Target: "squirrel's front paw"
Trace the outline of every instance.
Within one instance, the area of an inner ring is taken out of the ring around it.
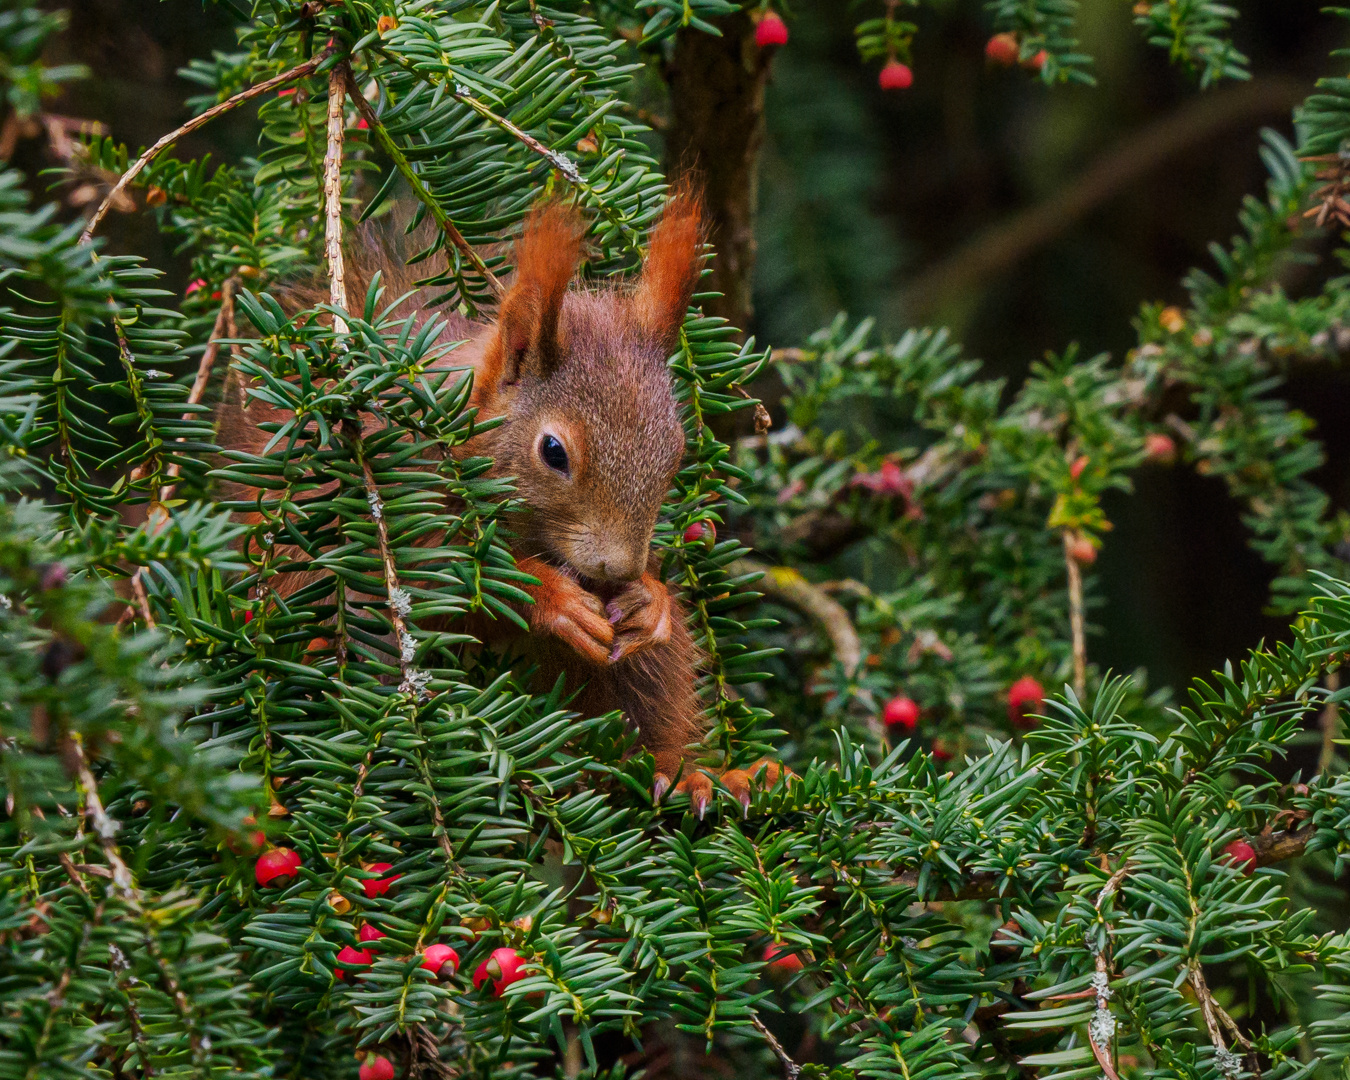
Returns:
[[[674,605],[666,585],[652,574],[644,574],[641,578],[631,583],[605,606],[605,610],[615,634],[613,647],[609,655],[609,662],[615,662],[649,647],[669,642],[671,636]]]
[[[532,632],[556,636],[585,659],[598,666],[607,664],[614,641],[615,634],[600,600],[568,576],[555,572],[546,574],[533,570],[544,584],[532,590],[535,602],[529,613]]]

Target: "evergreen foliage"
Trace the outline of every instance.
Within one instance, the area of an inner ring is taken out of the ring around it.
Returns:
[[[129,182],[194,260],[194,288],[177,299],[141,259],[110,254],[48,206],[32,209],[14,169],[0,171],[0,483],[0,1028],[0,1077],[354,1076],[365,1054],[386,1055],[403,1076],[625,1075],[634,1046],[667,1046],[683,1075],[941,1077],[1333,1077],[1350,1063],[1350,941],[1306,895],[1350,861],[1350,786],[1331,752],[1309,780],[1286,766],[1309,726],[1350,697],[1336,682],[1350,643],[1350,587],[1337,552],[1348,530],[1307,477],[1322,459],[1308,421],[1274,397],[1289,357],[1332,358],[1349,346],[1340,276],[1292,301],[1276,282],[1302,231],[1334,217],[1302,157],[1336,153],[1349,133],[1333,80],[1304,109],[1305,145],[1266,141],[1271,181],[1210,273],[1192,274],[1188,309],[1145,307],[1128,357],[1049,356],[1016,391],[984,379],[942,331],[916,329],[885,346],[842,319],[781,360],[788,425],[741,439],[729,435],[770,355],[693,309],[673,358],[689,446],[657,531],[664,576],[682,591],[704,662],[708,765],[737,767],[774,752],[796,771],[743,807],[725,791],[703,820],[679,794],[654,804],[651,763],[619,716],[576,716],[564,688],[531,693],[528,673],[439,624],[467,614],[508,619],[523,582],[503,535],[511,486],[447,452],[475,431],[464,374],[438,367],[437,325],[402,317],[385,287],[289,315],[277,297],[294,280],[325,277],[325,171],[338,168],[345,231],[406,199],[448,267],[427,282],[449,309],[489,310],[523,214],[542,193],[574,200],[590,219],[588,276],[596,281],[634,267],[666,188],[624,96],[644,59],[674,32],[701,32],[732,3],[425,0],[348,3],[260,5],[240,21],[238,50],[194,63],[198,113],[285,75],[258,103],[262,151],[224,166],[158,154]],[[1091,560],[1109,529],[1101,498],[1172,454],[1224,482],[1244,506],[1253,545],[1278,571],[1272,602],[1295,619],[1288,638],[1194,684],[1184,707],[1090,665]],[[292,415],[259,454],[216,450],[208,409],[190,390],[200,370],[220,395],[227,366]],[[59,72],[35,61],[60,20],[19,3],[0,22],[7,100],[26,109]],[[1172,5],[1177,56],[1210,78],[1237,73],[1214,5]],[[1080,70],[1067,22],[1044,23],[1047,82]],[[878,722],[881,701],[903,691],[923,708],[915,739],[897,739]],[[1002,20],[1069,18],[1074,5],[1037,2],[997,7]],[[132,154],[92,137],[86,161],[126,177]],[[1062,693],[1009,710],[1008,685],[1031,676]],[[283,597],[273,579],[301,565],[314,582]],[[268,880],[263,858],[292,851],[299,866]],[[227,481],[263,489],[253,504],[221,499]],[[880,445],[868,421],[886,415],[902,444]],[[457,949],[457,965],[423,966],[433,943]],[[525,959],[523,979],[508,980],[498,949]],[[694,523],[719,523],[724,537],[705,544]],[[801,1031],[820,1048],[800,1062]]]

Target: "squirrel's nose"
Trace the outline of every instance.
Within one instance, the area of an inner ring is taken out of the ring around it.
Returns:
[[[623,555],[612,555],[598,560],[594,576],[599,580],[607,582],[627,582],[635,580],[641,576],[643,567],[630,557]]]
[[[646,549],[634,550],[628,544],[599,542],[594,543],[585,562],[590,565],[578,568],[589,577],[601,582],[612,583],[623,583],[635,580],[641,576],[646,566]]]

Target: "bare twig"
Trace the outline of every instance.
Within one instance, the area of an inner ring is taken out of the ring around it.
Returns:
[[[456,89],[452,92],[455,99],[466,105],[478,115],[506,131],[535,153],[542,157],[558,170],[571,182],[579,185],[583,183],[583,178],[576,164],[565,155],[550,149],[507,119],[494,113],[490,108],[463,90]]]
[[[1095,902],[1095,907],[1100,911],[1102,904],[1117,891],[1124,878],[1135,868],[1135,863],[1127,859],[1112,875],[1104,886]]]
[[[388,615],[395,638],[401,679],[400,690],[416,694],[424,692],[425,673],[418,672],[413,664],[416,647],[415,639],[411,636],[406,619],[411,603],[410,597],[399,585],[387,524],[384,504],[372,469],[366,456],[359,422],[344,421],[344,432],[361,468],[370,514],[376,529],[377,544],[386,587]]]
[[[1087,663],[1084,610],[1081,568],[1073,555],[1073,539],[1067,530],[1063,536],[1063,542],[1068,579],[1074,678],[1074,690],[1080,701],[1084,699],[1086,691],[1086,669]]]
[[[330,283],[330,304],[343,312],[348,310],[342,245],[343,241],[341,213],[342,179],[341,167],[345,134],[345,114],[346,80],[340,65],[330,73],[328,93],[327,124],[327,147],[324,162],[325,236]],[[333,327],[338,334],[345,334],[348,328],[345,320],[335,314]]]
[[[790,1080],[797,1080],[802,1068],[793,1060],[770,1030],[763,1023],[757,1015],[752,1014],[751,1020],[753,1024],[782,1063],[786,1077]]]
[[[152,628],[156,625],[142,578],[144,568],[138,567],[131,579],[131,588],[140,614],[147,627]],[[124,620],[129,618],[128,613],[132,610],[129,606],[119,620],[119,624]]]
[[[225,335],[227,328],[233,325],[233,297],[240,280],[232,275],[222,285],[222,302],[186,402],[190,406],[197,406],[204,397],[219,350],[221,337]],[[176,484],[172,482],[177,478],[181,471],[177,461],[171,461],[165,471],[166,478],[171,481],[162,487],[159,496],[161,504],[172,497]],[[190,421],[196,413],[190,409],[182,414],[182,420]]]
[[[756,586],[769,596],[801,611],[817,622],[830,641],[833,650],[847,675],[851,677],[856,671],[862,659],[861,642],[846,609],[822,588],[809,582],[795,569],[785,566],[770,566],[751,559],[743,558],[735,561],[727,569],[734,576],[759,572],[765,575]]]
[[[68,737],[75,768],[77,787],[85,806],[88,817],[111,870],[114,885],[126,896],[134,896],[133,880],[129,869],[121,858],[114,839],[120,827],[107,813],[101,802],[96,781],[89,767],[83,748],[82,738],[78,732],[71,732]]]
[[[487,266],[474,248],[467,241],[423,182],[393,139],[370,103],[356,85],[348,65],[344,62],[341,66],[346,79],[348,91],[369,128],[420,201],[424,204],[448,240],[487,282],[498,296],[504,295],[505,287]]]
[[[1094,988],[1097,1001],[1096,1017],[1089,1024],[1089,1042],[1095,1057],[1107,1080],[1120,1080],[1113,1063],[1109,1032],[1114,1033],[1114,1022],[1107,1003],[1110,993],[1107,983],[1110,973],[1109,964],[1104,951],[1096,954],[1095,961],[1098,982]]]
[[[1107,943],[1094,957],[1096,972],[1091,993],[1096,997],[1096,1012],[1088,1028],[1089,1042],[1095,1057],[1107,1080],[1120,1080],[1114,1064],[1112,1046],[1115,1030],[1115,1020],[1110,1011],[1109,1000],[1112,992],[1109,986],[1111,965],[1107,955],[1110,929],[1108,924],[1104,923],[1108,934]],[[1099,893],[1094,905],[1099,913],[1107,899],[1114,895],[1123,880],[1134,868],[1135,864],[1127,859],[1110,877]]]
[[[128,1024],[134,1041],[137,1045],[141,1076],[149,1080],[154,1077],[155,1073],[152,1063],[153,1054],[147,1042],[143,1023],[132,992],[132,988],[136,981],[131,972],[131,966],[122,950],[115,943],[109,943],[108,948],[111,970],[115,975],[117,984],[125,996]]]
[[[1248,838],[1248,842],[1256,854],[1256,866],[1268,866],[1301,855],[1314,834],[1315,830],[1310,824],[1299,828],[1259,835]]]
[[[67,852],[57,851],[58,859],[67,875],[73,883],[85,896],[89,896],[89,890],[81,875],[80,868],[75,865]],[[36,819],[46,821],[46,816],[38,805],[29,805],[28,810]]]
[[[1208,987],[1199,962],[1193,959],[1189,964],[1187,977],[1196,995],[1210,1040],[1219,1061],[1219,1072],[1224,1073],[1231,1071],[1226,1066],[1226,1061],[1235,1066],[1239,1063],[1224,1041],[1220,1025],[1228,1028],[1237,1043],[1250,1052],[1253,1048],[1251,1041],[1245,1037],[1236,1024],[1213,997]]]
[[[1320,722],[1322,733],[1322,741],[1317,770],[1321,774],[1326,774],[1334,762],[1336,751],[1336,741],[1340,733],[1340,706],[1334,702],[1328,702],[1321,711]],[[1333,693],[1340,688],[1339,670],[1327,674],[1325,680],[1327,690]]]
[[[214,106],[163,137],[141,155],[131,167],[124,172],[91,218],[81,235],[80,243],[88,242],[115,200],[137,175],[162,152],[181,138],[247,101],[288,83],[312,74],[333,52],[326,47],[309,60],[282,74],[253,86]]]

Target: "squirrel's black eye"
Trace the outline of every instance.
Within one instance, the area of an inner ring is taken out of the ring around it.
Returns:
[[[552,435],[545,434],[541,440],[539,446],[539,454],[544,463],[553,469],[564,474],[569,473],[569,461],[567,453],[560,441]]]

